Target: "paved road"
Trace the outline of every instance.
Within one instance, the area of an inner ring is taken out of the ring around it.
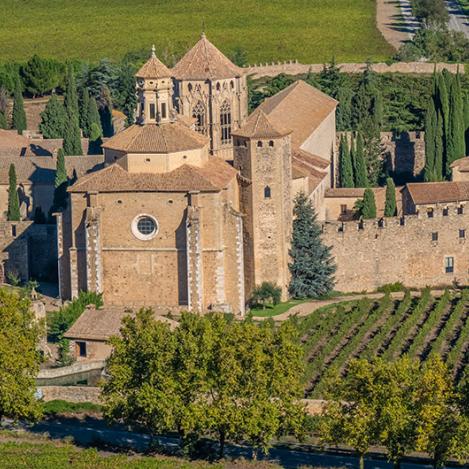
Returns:
[[[451,30],[463,32],[469,39],[469,20],[463,12],[457,0],[446,0],[448,10],[450,17],[448,28]],[[412,10],[410,0],[399,0],[401,12],[403,19],[408,24],[409,35],[412,36],[419,27],[419,23],[412,14]]]
[[[150,436],[142,433],[132,432],[117,428],[107,427],[105,423],[99,420],[90,419],[86,421],[80,421],[73,419],[66,420],[54,420],[44,421],[34,426],[29,430],[35,433],[48,433],[52,439],[59,439],[72,436],[76,444],[86,446],[95,444],[99,441],[114,446],[119,446],[127,448],[132,448],[138,452],[144,452],[148,447],[151,440]],[[317,452],[298,451],[280,447],[271,449],[268,459],[276,462],[286,469],[296,469],[301,466],[318,467],[345,467],[354,468],[358,466],[358,459],[348,454],[333,454]],[[250,448],[235,446],[227,446],[227,457],[243,457],[250,460],[251,454]],[[369,457],[366,461],[366,469],[391,469],[392,465],[381,459]],[[178,448],[178,442],[176,438],[162,437],[156,439],[158,444],[170,450]],[[428,468],[432,466],[408,462],[401,465],[402,469],[422,469]]]

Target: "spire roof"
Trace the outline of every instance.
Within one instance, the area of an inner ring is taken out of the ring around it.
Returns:
[[[173,75],[178,79],[198,79],[202,80],[209,79],[224,79],[237,77],[243,75],[245,71],[234,64],[218,49],[206,38],[205,33],[202,33],[199,41],[183,57],[176,65],[173,69]]]
[[[245,124],[240,129],[233,131],[233,135],[250,138],[279,138],[290,134],[292,132],[284,128],[277,124],[274,124],[262,110],[258,108],[250,115]]]
[[[139,69],[135,75],[138,78],[171,78],[171,72],[156,56],[155,47],[153,44],[151,52],[151,55],[147,62]]]

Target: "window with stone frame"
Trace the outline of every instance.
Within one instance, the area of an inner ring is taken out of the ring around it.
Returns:
[[[199,100],[194,107],[192,113],[193,118],[196,120],[195,125],[195,130],[200,133],[206,135],[207,131],[206,122],[206,112],[204,104]]]
[[[231,107],[228,101],[225,100],[220,108],[220,114],[221,136],[221,141],[222,145],[226,145],[231,143]]]
[[[445,257],[445,272],[448,273],[453,273],[454,271],[454,257]]]

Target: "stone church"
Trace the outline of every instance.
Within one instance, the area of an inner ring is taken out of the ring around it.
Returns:
[[[229,311],[242,316],[253,287],[265,281],[277,283],[286,299],[289,281],[288,256],[291,234],[293,200],[298,191],[306,191],[320,213],[324,194],[333,185],[336,101],[300,80],[266,101],[249,116],[246,72],[235,65],[203,35],[173,69],[169,69],[156,57],[154,48],[150,58],[136,74],[138,102],[136,122],[103,144],[105,167],[80,178],[69,189],[71,202],[64,212],[57,214],[60,294],[62,298],[73,298],[82,290],[102,293],[105,304],[111,306],[151,306],[157,309],[205,311]]]

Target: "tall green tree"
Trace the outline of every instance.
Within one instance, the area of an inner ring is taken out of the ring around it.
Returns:
[[[8,124],[6,116],[4,112],[0,111],[0,129],[6,129],[8,128]]]
[[[118,94],[116,102],[117,107],[123,111],[127,118],[127,125],[132,125],[135,121],[135,114],[137,103],[137,97],[135,91],[135,68],[130,64],[124,63],[120,69],[118,76],[117,83]]]
[[[9,181],[8,198],[8,202],[7,221],[20,221],[20,209],[18,192],[17,183],[17,179],[15,165],[11,162],[9,169]]]
[[[469,156],[469,94],[466,94],[464,101],[464,118],[465,140],[465,149],[466,147],[465,154],[467,156]]]
[[[89,137],[91,130],[91,123],[89,120],[89,111],[90,97],[88,89],[85,87],[81,89],[80,112],[80,126],[83,132],[84,137]]]
[[[435,152],[434,171],[433,171],[435,179],[433,180],[439,181],[443,180],[444,162],[445,155],[444,142],[444,119],[442,113],[438,111],[437,116],[436,126],[435,141]]]
[[[446,365],[439,356],[431,356],[428,361],[423,364],[421,372],[417,379],[414,401],[417,425],[417,434],[416,449],[427,453],[431,456],[434,469],[443,467],[450,457],[455,456],[462,460],[469,458],[469,421],[464,409],[460,407],[461,400],[458,400],[456,392],[452,384],[452,377]]]
[[[433,98],[429,100],[429,102],[425,116],[425,157],[424,180],[428,182],[436,180],[435,170],[436,148],[437,115]]]
[[[369,183],[367,173],[367,169],[365,161],[364,146],[363,135],[358,131],[356,142],[355,161],[355,169],[354,173],[355,177],[355,187],[359,187],[361,188],[368,187]]]
[[[102,129],[98,123],[93,122],[91,125],[91,130],[89,138],[88,154],[95,155],[102,154]]]
[[[388,177],[386,180],[386,193],[384,213],[384,217],[392,217],[396,215],[397,204],[396,203],[396,190],[394,182],[392,178]]]
[[[456,160],[464,156],[465,156],[464,131],[464,118],[463,103],[458,78],[452,78],[450,88],[449,99],[450,103],[448,124],[447,147],[446,174],[447,178],[451,178],[451,164]]]
[[[376,205],[374,193],[371,188],[366,188],[364,192],[363,201],[361,209],[361,216],[365,219],[372,219],[376,218],[377,213],[376,209]]]
[[[23,82],[25,86],[25,90],[33,96],[42,96],[58,87],[60,85],[63,78],[63,66],[58,62],[48,59],[44,59],[35,54],[28,61],[21,69],[21,74]]]
[[[178,327],[173,330],[167,323],[156,321],[152,310],[142,310],[134,317],[124,318],[120,336],[112,339],[113,351],[108,362],[109,379],[104,385],[102,394],[107,418],[141,426],[153,433],[176,430],[184,441],[207,435],[218,438],[220,457],[227,441],[246,441],[255,448],[266,450],[275,436],[287,433],[300,434],[304,423],[304,410],[297,400],[301,395],[300,377],[303,369],[303,355],[296,329],[287,322],[277,329],[270,324],[257,325],[251,321],[232,321],[221,315],[207,315],[183,314]]]
[[[316,297],[327,294],[333,289],[336,266],[331,254],[331,248],[323,244],[321,237],[321,228],[317,222],[316,214],[310,200],[301,191],[295,199],[293,228],[290,254],[292,261],[289,266],[291,275],[289,290],[292,296],[298,298]]]
[[[56,139],[63,138],[64,134],[67,117],[64,107],[62,103],[54,93],[49,100],[45,108],[41,113],[41,121],[39,128],[45,138]]]
[[[27,127],[26,114],[25,114],[21,83],[18,77],[16,81],[14,96],[13,108],[12,117],[12,127],[17,130],[20,135]]]
[[[411,3],[413,13],[416,18],[423,22],[426,28],[438,28],[445,29],[449,20],[449,14],[446,6],[444,0],[412,0]]]
[[[346,137],[343,134],[340,139],[339,150],[339,177],[340,187],[350,188],[354,186],[353,171],[351,157]]]
[[[32,311],[29,300],[22,298],[15,292],[11,292],[3,287],[0,292],[0,418],[5,417],[16,420],[25,419],[33,421],[38,420],[41,415],[41,404],[35,397],[36,387],[36,378],[39,371],[40,358],[38,349],[40,337],[43,331],[43,325],[37,321]]]
[[[66,209],[68,196],[67,195],[68,180],[66,168],[65,157],[64,150],[60,148],[57,155],[56,168],[55,180],[54,184],[55,188],[54,191],[53,204],[51,208],[51,213],[57,211]]]
[[[77,92],[74,73],[71,64],[68,64],[67,70],[65,88],[65,98],[64,102],[67,118],[65,125],[64,132],[63,148],[66,156],[73,155],[82,155],[83,153],[81,142],[81,134],[79,124],[79,110]]]
[[[112,111],[113,107],[111,94],[109,89],[106,85],[101,88],[100,102],[100,106],[99,111],[101,119],[101,124],[103,132],[103,137],[112,137],[114,134],[114,130],[112,116]]]

